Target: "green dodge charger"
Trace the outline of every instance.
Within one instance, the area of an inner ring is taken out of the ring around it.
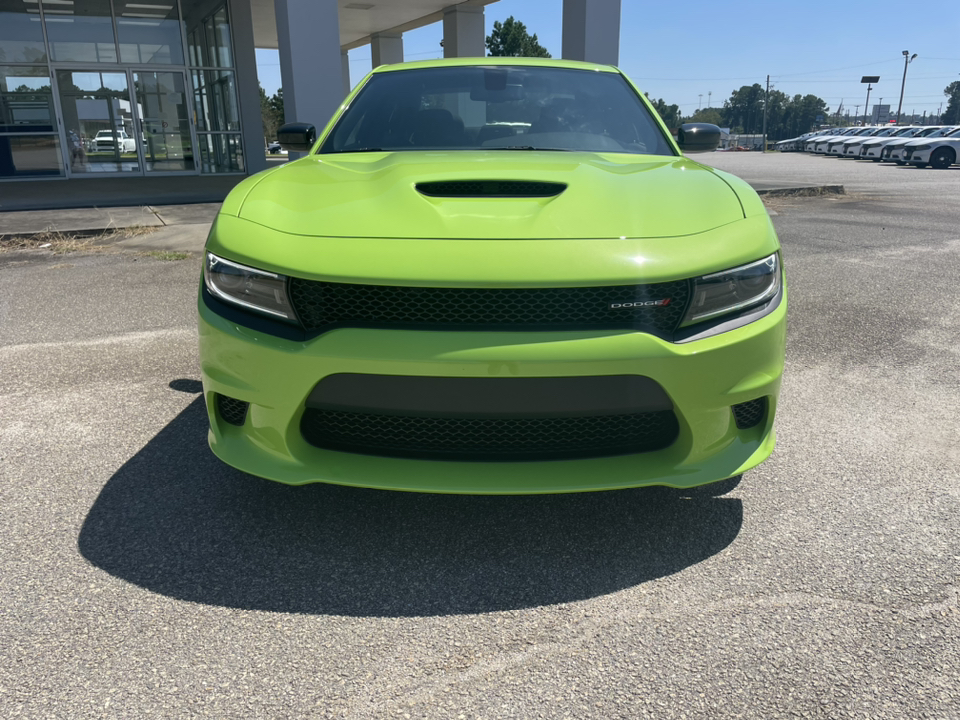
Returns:
[[[640,91],[614,67],[555,60],[474,58],[380,66],[358,85],[320,134],[309,124],[284,125],[278,138],[287,149],[304,153],[300,159],[244,180],[228,196],[208,236],[198,305],[200,353],[211,449],[225,462],[248,473],[290,484],[321,482],[394,490],[482,494],[558,493],[659,485],[690,487],[736,476],[765,460],[775,447],[774,419],[784,363],[786,296],[778,239],[760,199],[744,181],[684,158],[683,153],[715,148],[720,132],[710,125],[684,125],[675,140]]]

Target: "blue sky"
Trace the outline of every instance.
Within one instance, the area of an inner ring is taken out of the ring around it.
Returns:
[[[882,100],[896,111],[904,66],[902,50],[919,55],[909,66],[902,112],[935,114],[942,103],[945,109],[944,86],[960,78],[960,5],[939,0],[915,5],[881,0],[869,3],[808,2],[802,3],[747,0],[731,3],[690,0],[682,4],[651,0],[622,0],[620,67],[649,95],[678,105],[687,116],[709,100],[717,107],[743,84],[764,83],[768,73],[775,88],[790,95],[811,93],[824,98],[833,113],[842,100],[845,109],[863,108],[867,87],[859,82],[862,75],[879,75],[881,79],[871,92],[870,106]],[[562,0],[501,0],[485,8],[488,35],[494,22],[514,15],[556,57],[560,57]],[[404,34],[405,60],[417,60],[441,57],[442,24],[438,23]],[[277,51],[257,50],[260,83],[270,95],[281,85]],[[371,68],[369,46],[349,51],[352,82],[357,83]],[[683,22],[681,7],[689,20]]]

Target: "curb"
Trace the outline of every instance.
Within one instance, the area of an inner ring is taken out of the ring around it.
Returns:
[[[783,188],[773,188],[756,190],[757,194],[761,196],[778,197],[809,197],[829,195],[845,195],[845,189],[843,185],[825,185],[823,186],[814,186]]]

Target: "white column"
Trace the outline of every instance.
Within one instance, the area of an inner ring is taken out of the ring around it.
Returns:
[[[385,64],[394,64],[403,62],[403,43],[402,34],[398,33],[375,33],[371,35],[371,46],[372,66],[375,67]]]
[[[484,18],[484,6],[471,6],[455,5],[443,9],[443,42],[445,58],[460,57],[482,57],[486,55]]]
[[[345,51],[341,51],[341,67],[342,71],[343,93],[344,97],[349,94],[352,87],[350,76],[350,70],[348,52],[344,50]]]
[[[314,124],[319,132],[339,106],[344,97],[342,59],[340,39],[337,0],[275,0],[278,40],[285,115],[285,122],[302,122]]]
[[[614,65],[619,64],[619,48],[621,0],[564,0],[563,5],[562,38],[562,58],[567,59]]]
[[[260,106],[259,87],[255,51],[252,14],[249,0],[230,0],[229,7],[234,45],[233,49],[240,115],[240,120],[246,173],[251,174],[266,169],[265,148]]]

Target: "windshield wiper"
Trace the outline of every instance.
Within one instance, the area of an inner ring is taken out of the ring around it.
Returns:
[[[545,151],[568,152],[572,152],[573,150],[566,148],[540,147],[528,145],[512,145],[510,146],[502,146],[484,147],[482,146],[478,149],[487,150],[502,150],[525,151]]]

